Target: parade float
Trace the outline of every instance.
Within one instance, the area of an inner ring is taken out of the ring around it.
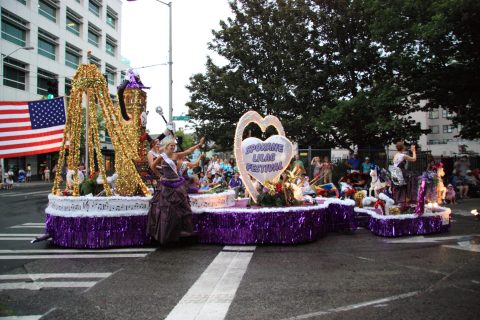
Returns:
[[[145,122],[146,94],[133,73],[129,72],[130,78],[120,98],[126,103],[120,105],[120,110],[113,106],[105,79],[95,65],[81,65],[72,81],[71,98],[67,108],[67,121],[57,167],[67,167],[67,187],[60,188],[62,177],[60,168],[56,173],[46,212],[46,238],[51,238],[54,244],[74,248],[101,248],[148,245],[151,239],[146,235],[147,215],[153,189],[148,187],[141,168],[145,166]],[[424,234],[447,231],[450,225],[450,210],[443,208],[424,208],[425,199],[419,196],[418,210],[411,214],[394,215],[395,208],[382,209],[377,206],[379,199],[374,198],[375,206],[369,207],[372,203],[349,199],[328,198],[304,196],[297,184],[299,173],[295,169],[288,170],[293,154],[292,144],[286,137],[282,124],[276,116],[269,115],[264,118],[255,111],[249,111],[240,118],[234,138],[234,153],[242,180],[250,199],[235,199],[235,192],[231,190],[218,193],[190,195],[195,227],[199,243],[226,244],[294,244],[314,241],[329,232],[355,232],[358,222],[379,236],[395,236]],[[98,111],[102,114],[115,151],[115,175],[107,177],[100,145]],[[278,132],[264,140],[252,137],[242,140],[244,130],[251,124],[258,125],[263,133],[270,125]],[[81,185],[82,174],[79,170],[80,160],[81,128],[84,121],[86,129],[85,157],[87,174]],[[84,186],[87,181],[103,190],[99,193],[93,192]],[[87,106],[83,120],[82,104]]]

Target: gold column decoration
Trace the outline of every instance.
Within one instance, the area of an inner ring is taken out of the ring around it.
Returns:
[[[126,195],[131,195],[136,193],[137,189],[137,185],[131,183],[131,177],[132,171],[136,171],[136,167],[129,167],[131,163],[135,163],[135,161],[144,160],[145,156],[141,152],[141,148],[140,137],[142,133],[141,120],[141,114],[145,109],[146,93],[140,89],[127,88],[124,92],[124,99],[127,113],[128,113],[130,120],[126,121],[122,118],[123,135],[127,137],[129,144],[125,146],[128,150],[126,155],[120,160],[115,163],[116,170],[119,174],[116,183],[116,187],[119,193]],[[120,119],[119,111],[115,114]]]
[[[108,90],[106,80],[95,65],[81,65],[72,80],[71,98],[67,108],[67,118],[62,145],[60,152],[52,193],[59,194],[59,189],[62,169],[66,159],[68,168],[75,171],[73,178],[74,182],[72,196],[79,196],[78,180],[78,169],[80,158],[80,147],[82,116],[82,97],[86,93],[89,112],[84,116],[88,117],[89,125],[87,129],[88,141],[89,159],[89,166],[92,173],[94,168],[94,158],[96,158],[100,176],[104,182],[105,195],[110,196],[112,192],[106,178],[106,173],[100,144],[97,114],[97,102],[103,114],[106,126],[115,151],[116,169],[118,175],[124,177],[124,182],[117,185],[116,190],[120,195],[134,195],[138,189],[145,195],[150,195],[149,190],[140,177],[132,160],[137,158],[137,152],[139,136],[135,136],[133,128],[129,134],[124,133],[125,126],[123,121],[114,108]]]

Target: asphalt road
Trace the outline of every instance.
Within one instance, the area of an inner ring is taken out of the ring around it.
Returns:
[[[332,233],[313,243],[291,246],[258,246],[230,247],[215,245],[184,244],[168,247],[121,248],[112,250],[71,250],[54,246],[47,242],[29,244],[34,235],[43,233],[44,213],[49,187],[39,183],[10,190],[0,190],[0,319],[60,319],[193,319],[192,314],[197,314],[197,319],[441,319],[480,319],[480,223],[468,213],[480,204],[479,200],[467,200],[455,207],[451,232],[437,235],[389,239],[375,236],[365,229],[360,229],[351,235]]]

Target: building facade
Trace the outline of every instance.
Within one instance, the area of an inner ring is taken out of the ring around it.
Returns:
[[[122,0],[70,0],[66,1],[50,0],[7,0],[0,2],[1,10],[1,33],[0,50],[2,57],[2,80],[0,84],[0,101],[28,101],[44,99],[50,96],[65,96],[68,103],[71,86],[71,80],[80,64],[95,63],[104,75],[109,85],[109,90],[112,99],[116,101],[116,87],[122,80],[128,66],[122,62],[121,51],[121,28]],[[18,170],[30,163],[33,175],[38,175],[44,165],[53,166],[57,154],[45,154],[4,160],[4,170],[13,167]],[[107,164],[113,162],[107,151]],[[105,150],[108,144],[103,144]]]
[[[429,112],[421,112],[421,111],[411,114],[412,118],[421,124],[421,129],[428,129],[432,132],[421,136],[418,142],[419,145],[423,151],[430,151],[433,157],[447,156],[448,157],[469,152],[472,153],[480,153],[480,141],[465,140],[461,138],[455,137],[459,133],[460,129],[452,124],[451,118],[452,114],[440,107]]]

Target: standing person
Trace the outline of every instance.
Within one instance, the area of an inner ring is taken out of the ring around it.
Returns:
[[[321,176],[323,179],[323,183],[325,184],[332,183],[332,177],[333,167],[333,163],[330,162],[328,156],[325,156],[322,163],[321,164],[320,169],[321,167]]]
[[[369,175],[370,174],[370,170],[372,170],[374,166],[373,165],[370,161],[370,158],[365,156],[364,161],[362,164],[362,173],[365,174]]]
[[[31,182],[32,170],[31,165],[29,164],[27,164],[26,177],[26,182]]]
[[[155,139],[150,142],[150,149],[147,154],[147,158],[149,166],[149,167],[156,177],[157,179],[160,177],[160,173],[158,168],[157,167],[157,163],[160,161],[156,161],[160,156],[162,150],[160,146],[160,141],[157,139]]]
[[[44,178],[45,182],[48,182],[49,184],[50,180],[50,170],[48,166],[46,166],[44,170]]]
[[[303,161],[300,158],[299,154],[296,154],[295,157],[295,161],[293,163],[292,170],[295,169],[300,170],[301,175],[302,174],[305,174],[305,169]]]
[[[317,156],[312,159],[311,164],[313,167],[313,177],[314,179],[320,176],[321,170],[321,162],[319,157]]]
[[[168,137],[162,140],[164,151],[158,158],[158,164],[161,168],[162,176],[150,203],[151,205],[148,214],[147,233],[162,244],[170,242],[178,241],[180,237],[193,236],[193,230],[192,213],[188,197],[187,190],[184,186],[185,178],[178,174],[177,159],[183,157],[192,153],[203,144],[203,137],[198,144],[182,152],[175,152],[176,142],[173,137]]]
[[[401,207],[406,207],[409,199],[407,197],[407,188],[409,183],[405,167],[407,162],[416,162],[416,149],[414,144],[411,147],[412,156],[409,156],[404,153],[406,149],[403,141],[401,141],[396,144],[397,153],[394,155],[393,162],[393,166],[399,168],[400,168],[404,180],[404,184],[399,185],[394,183],[392,188],[393,198]]]
[[[360,159],[359,161],[358,156],[355,152],[349,160],[347,160],[346,165],[349,169],[349,173],[358,172],[360,172],[360,168],[361,164]]]

